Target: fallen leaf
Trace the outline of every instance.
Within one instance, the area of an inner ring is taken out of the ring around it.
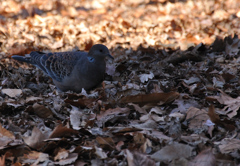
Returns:
[[[237,111],[239,110],[240,106],[240,97],[234,98],[231,97],[222,91],[220,89],[221,95],[219,96],[212,96],[211,100],[212,99],[213,100],[214,98],[218,100],[217,101],[221,104],[225,105],[225,106],[222,110],[227,114],[229,118],[231,118],[237,115]]]
[[[53,131],[49,137],[50,138],[56,138],[67,137],[71,137],[73,135],[78,134],[78,131],[74,130],[70,128],[66,128],[68,127],[61,125],[63,124],[59,124]]]
[[[43,148],[41,147],[45,145],[45,141],[44,143],[43,141],[48,138],[48,134],[47,133],[43,134],[37,127],[34,127],[32,131],[32,132],[31,136],[27,137],[23,137],[25,143],[29,146],[36,149]]]
[[[17,97],[22,94],[22,90],[20,89],[4,89],[0,90],[3,91],[1,92],[9,96],[10,97],[14,98]]]
[[[57,153],[57,154],[54,158],[55,161],[65,159],[69,156],[69,151],[68,151],[65,149],[60,148]]]
[[[155,75],[151,72],[150,74],[142,74],[140,75],[140,79],[142,83],[149,81],[148,80],[153,78],[154,76]]]
[[[44,106],[36,103],[33,105],[34,113],[41,118],[49,118],[53,116],[53,115],[52,111],[48,108],[47,108]]]
[[[83,114],[82,112],[76,109],[73,109],[70,113],[70,121],[73,129],[75,130],[79,130],[80,129],[81,119],[81,118]]]
[[[113,150],[115,148],[115,144],[112,138],[110,137],[102,137],[98,136],[96,139],[96,140],[100,147],[104,149],[105,150]]]
[[[215,166],[216,164],[216,159],[213,153],[211,148],[207,148],[209,149],[204,150],[195,157],[194,160],[193,159],[190,163],[189,161],[189,166]]]
[[[156,152],[150,156],[151,158],[157,161],[171,161],[177,159],[183,158],[187,158],[193,155],[193,150],[194,148],[188,145],[177,143],[175,143],[171,145],[168,145],[164,147],[160,150]]]
[[[215,123],[215,124],[225,128],[226,130],[231,131],[235,130],[235,124],[234,126],[235,122],[234,121],[226,120],[228,119],[220,120],[219,116],[215,113],[215,110],[213,105],[212,104],[209,108],[208,114],[212,122]]]
[[[13,133],[2,127],[1,123],[0,125],[0,135],[1,133],[0,137],[3,137],[4,136],[11,139],[15,139],[15,137]]]
[[[95,154],[101,159],[106,159],[107,158],[107,154],[104,152],[102,148],[99,148],[95,146],[95,151],[96,149]]]
[[[159,93],[147,94],[143,94],[132,96],[128,96],[124,97],[119,101],[122,103],[136,103],[140,104],[155,103],[165,104],[173,102],[175,99],[179,97],[179,93],[177,92],[171,92],[167,93]]]
[[[5,166],[5,155],[4,155],[0,157],[0,164],[1,166]]]
[[[223,140],[218,143],[219,144],[218,146],[221,153],[226,154],[232,153],[240,149],[240,140],[238,139],[228,138],[224,138]]]
[[[146,155],[144,154],[142,154],[138,152],[131,152],[128,150],[125,151],[125,152],[127,156],[128,165],[131,166],[154,166],[156,165],[154,160],[153,160]]]
[[[77,160],[78,156],[78,154],[76,153],[70,153],[67,158],[59,160],[58,162],[54,162],[55,165],[68,165],[73,163]]]
[[[194,107],[190,107],[187,112],[186,120],[189,121],[189,128],[192,129],[196,130],[197,129],[201,129],[203,128],[205,123],[209,118],[209,116],[208,116],[206,111],[203,109],[199,109]]]

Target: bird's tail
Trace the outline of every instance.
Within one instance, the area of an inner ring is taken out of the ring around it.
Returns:
[[[30,57],[21,56],[17,55],[13,55],[12,58],[19,61],[29,63],[35,65],[39,65],[38,62],[40,62],[40,59],[45,53],[40,52],[36,51],[30,53]]]
[[[17,55],[14,55],[10,57],[12,58],[19,61],[29,63],[31,63],[31,57],[26,57]]]

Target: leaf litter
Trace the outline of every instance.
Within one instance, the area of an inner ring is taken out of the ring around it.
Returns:
[[[163,0],[155,1],[141,0],[137,1],[127,0],[78,1],[74,0],[66,1],[34,0],[26,1],[2,0],[0,10],[0,86],[1,93],[0,100],[0,165],[149,165],[240,165],[239,144],[239,75],[240,48],[239,29],[240,5],[237,0],[215,1],[171,1]],[[100,86],[89,92],[84,91],[79,94],[68,92],[64,93],[57,91],[50,78],[45,75],[39,70],[30,65],[17,63],[11,59],[12,55],[27,55],[32,51],[60,51],[89,50],[91,46],[98,43],[106,44],[115,58],[113,62],[108,62],[105,80]]]

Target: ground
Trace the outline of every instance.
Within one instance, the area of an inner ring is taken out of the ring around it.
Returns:
[[[144,165],[188,165],[193,166],[206,165],[240,165],[240,122],[239,118],[240,96],[239,66],[240,58],[240,41],[238,37],[240,33],[240,0],[234,0],[128,0],[71,0],[67,1],[63,0],[2,0],[0,7],[0,92],[0,165],[127,165],[131,166]],[[79,93],[69,92],[58,92],[51,79],[40,70],[31,65],[17,62],[11,59],[12,55],[25,55],[33,51],[51,52],[64,51],[89,50],[91,46],[100,43],[106,45],[115,59],[107,62],[107,69],[104,82],[95,89],[91,91]]]

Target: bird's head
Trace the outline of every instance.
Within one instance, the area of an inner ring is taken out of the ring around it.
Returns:
[[[110,57],[108,58],[114,59],[110,53],[108,48],[104,45],[100,44],[95,44],[97,45],[93,45],[90,50],[88,54],[88,56],[93,58],[100,59],[98,58],[104,59],[106,57]]]

